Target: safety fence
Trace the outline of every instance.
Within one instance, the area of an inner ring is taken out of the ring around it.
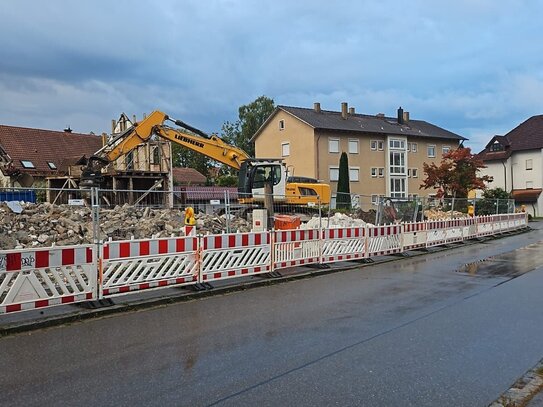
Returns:
[[[460,242],[470,239],[501,234],[526,228],[529,222],[525,213],[489,215],[472,218],[416,222],[390,225],[354,227],[330,229],[285,230],[116,241],[87,245],[0,251],[0,314],[64,304],[106,299],[120,294],[170,286],[204,285],[214,281],[264,274],[291,267],[357,260]]]

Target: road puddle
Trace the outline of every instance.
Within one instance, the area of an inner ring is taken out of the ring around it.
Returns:
[[[466,264],[459,268],[456,272],[462,273],[474,276],[489,277],[493,277],[497,276],[504,277],[516,277],[535,269],[543,265],[543,240],[525,247],[506,253],[486,258],[476,262]]]

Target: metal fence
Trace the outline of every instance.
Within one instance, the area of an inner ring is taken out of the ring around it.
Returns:
[[[353,194],[335,194],[329,204],[322,204],[318,196],[270,195],[263,194],[247,195],[239,194],[236,188],[179,187],[172,191],[142,190],[111,190],[99,189],[87,190],[60,188],[18,188],[0,189],[0,213],[6,233],[0,237],[0,249],[9,249],[42,246],[84,244],[98,241],[152,238],[167,238],[185,235],[185,209],[191,206],[194,210],[196,231],[201,234],[212,234],[238,232],[242,233],[257,230],[254,216],[262,217],[262,211],[254,211],[266,207],[272,208],[260,228],[290,229],[297,228],[310,229],[360,226],[364,224],[391,224],[403,222],[415,222],[426,219],[433,220],[461,218],[469,216],[512,213],[516,211],[513,200],[419,198],[415,199],[391,198]],[[9,206],[3,202],[12,202]]]

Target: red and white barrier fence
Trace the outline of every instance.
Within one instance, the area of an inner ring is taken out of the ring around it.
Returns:
[[[0,314],[64,304],[100,299],[118,294],[174,285],[181,286],[266,273],[281,269],[303,265],[344,261],[394,254],[409,250],[440,245],[517,230],[527,226],[527,214],[508,214],[483,216],[471,218],[337,229],[285,230],[185,237],[107,242],[100,246],[100,251],[91,245],[0,251]]]
[[[266,232],[251,232],[245,233],[214,235],[204,236],[202,240],[200,282],[206,282],[270,272],[271,270],[271,240],[270,233]]]
[[[426,247],[427,227],[427,222],[415,222],[413,223],[403,223],[402,226],[403,250],[409,250]]]
[[[103,247],[101,259],[101,294],[105,296],[171,285],[186,285],[198,282],[199,269],[198,254],[198,237],[185,237],[158,239],[124,241],[116,242],[106,242]]]
[[[401,241],[402,224],[393,225],[373,226],[367,228],[368,236],[366,253],[366,257],[381,256],[402,252]]]
[[[321,255],[320,249],[321,245],[320,230],[316,229],[301,230],[284,230],[272,232],[274,249],[273,266],[274,270],[276,269],[285,268],[316,263],[319,263]]]
[[[0,314],[91,300],[96,299],[97,291],[95,260],[93,256],[93,248],[90,244],[74,247],[55,247],[44,249],[28,249],[0,252]]]
[[[323,230],[322,249],[321,263],[327,263],[341,261],[346,261],[360,259],[365,257],[366,250],[365,250],[367,230],[363,227],[358,227],[354,228],[328,229]]]

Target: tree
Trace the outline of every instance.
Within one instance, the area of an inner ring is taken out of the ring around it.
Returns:
[[[339,173],[337,189],[336,206],[339,209],[351,209],[350,185],[349,178],[349,173],[348,158],[346,153],[342,152],[339,163]]]
[[[191,150],[180,145],[172,142],[172,161],[174,167],[182,167],[193,168],[195,169],[207,177],[209,177],[209,170],[212,166],[211,161],[209,158],[202,154]]]
[[[221,131],[221,137],[228,143],[236,146],[244,150],[249,156],[254,157],[255,153],[254,144],[250,140],[275,109],[274,100],[266,96],[260,96],[254,101],[246,105],[239,107],[238,112],[239,119],[233,123],[228,121],[223,124]]]
[[[444,197],[467,198],[468,192],[475,189],[486,190],[486,183],[492,182],[492,177],[488,176],[478,176],[478,172],[485,167],[482,161],[472,154],[470,148],[461,147],[446,154],[445,154],[439,166],[434,163],[429,164],[423,163],[423,169],[426,176],[421,185],[423,189],[437,188],[437,197]]]
[[[488,189],[483,192],[483,199],[476,201],[475,207],[476,215],[486,215],[500,213],[507,213],[509,209],[509,204],[510,194],[501,188],[497,187],[499,188]]]

